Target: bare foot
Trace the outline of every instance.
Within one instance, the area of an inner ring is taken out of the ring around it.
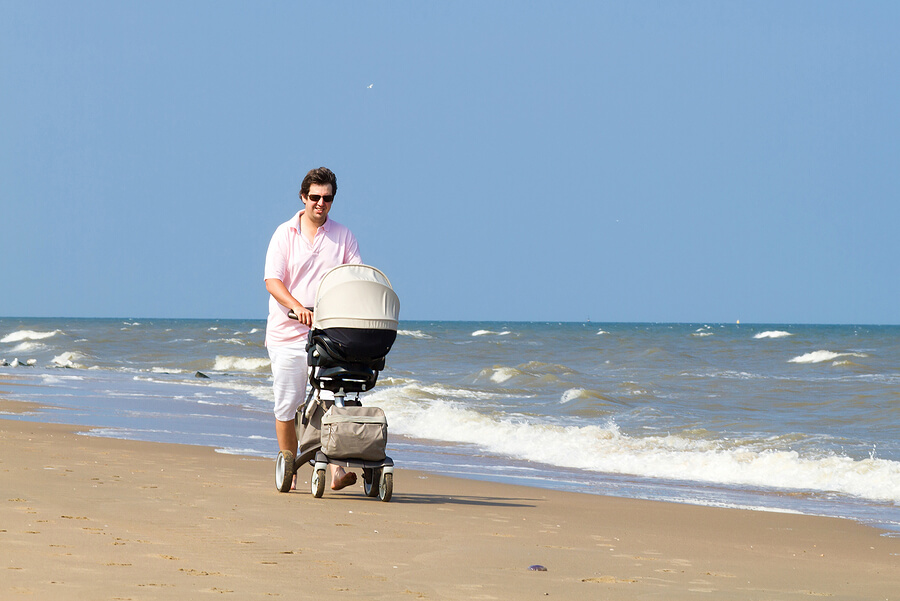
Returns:
[[[297,477],[296,473],[292,479],[292,483],[290,487],[290,490],[296,490]]]
[[[348,486],[355,484],[357,480],[357,476],[355,472],[345,472],[344,468],[338,467],[333,474],[331,489],[335,491],[340,490]]]

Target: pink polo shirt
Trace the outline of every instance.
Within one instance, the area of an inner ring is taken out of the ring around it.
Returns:
[[[276,278],[282,281],[294,298],[307,307],[313,307],[318,284],[325,273],[336,266],[349,263],[362,264],[356,239],[348,228],[328,218],[324,225],[319,227],[312,243],[301,234],[299,219],[304,211],[300,211],[290,220],[280,225],[272,236],[266,255],[264,279]],[[281,305],[269,294],[269,310],[265,342],[267,346],[279,346],[299,342],[307,335],[308,327],[287,317],[289,309]]]

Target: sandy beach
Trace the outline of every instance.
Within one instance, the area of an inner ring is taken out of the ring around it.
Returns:
[[[78,435],[85,428],[0,419],[0,547],[3,551],[1,595],[2,599],[199,599],[215,593],[238,599],[296,598],[429,599],[810,599],[900,599],[900,540],[847,520],[622,499],[450,478],[398,468],[391,503],[365,497],[361,484],[316,500],[307,492],[309,469],[301,471],[299,491],[283,494],[274,490],[273,461],[220,454],[205,447],[128,441]],[[28,412],[28,404],[0,400],[2,413]],[[547,571],[529,570],[535,564]]]

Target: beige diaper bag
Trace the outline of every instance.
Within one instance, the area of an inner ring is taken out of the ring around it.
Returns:
[[[367,461],[381,461],[386,457],[387,421],[383,411],[377,407],[345,407],[331,406],[321,419],[321,449],[328,457],[340,459],[359,459]]]

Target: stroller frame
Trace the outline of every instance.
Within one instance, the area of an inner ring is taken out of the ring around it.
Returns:
[[[358,459],[340,459],[327,456],[321,449],[315,449],[313,458],[307,458],[312,452],[299,456],[296,461],[301,464],[306,460],[314,467],[310,483],[311,493],[316,498],[320,498],[324,495],[326,472],[326,467],[330,464],[337,465],[349,469],[362,469],[365,494],[370,497],[378,497],[381,501],[388,502],[392,498],[394,462],[387,454],[381,461],[369,461]],[[334,405],[338,407],[361,406],[357,392],[355,398],[348,401],[342,388],[335,395]],[[305,427],[298,411],[298,416],[295,420],[295,426],[298,430],[298,437],[302,435],[302,431]],[[310,400],[307,405],[313,405],[316,401]]]
[[[322,451],[320,445],[316,445],[303,451],[294,458],[290,452],[280,451],[276,459],[276,487],[282,492],[289,492],[293,477],[304,464],[308,463],[314,467],[310,483],[310,490],[315,499],[324,496],[326,477],[326,469],[329,464],[337,465],[347,469],[362,469],[365,495],[369,497],[377,497],[384,502],[389,502],[392,498],[394,462],[387,454],[382,460],[372,461],[359,459],[330,457]],[[306,428],[312,428],[315,434],[319,432],[321,415],[330,401],[321,399],[318,388],[312,387],[305,403],[296,413],[294,423],[298,441],[310,438]],[[345,369],[344,378],[335,377],[336,373],[329,370],[329,375],[337,390],[334,394],[333,405],[339,407],[363,406],[359,399],[359,390],[352,390],[360,387],[361,376],[367,376],[363,381],[368,381],[372,376]],[[314,371],[319,366],[309,366],[310,382],[315,380]],[[347,399],[348,393],[342,384],[346,384],[354,398]]]

